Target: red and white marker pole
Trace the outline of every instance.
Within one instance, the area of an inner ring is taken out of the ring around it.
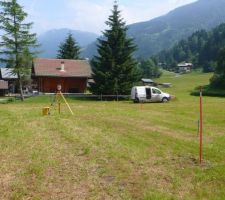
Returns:
[[[202,100],[202,87],[200,87],[200,153],[199,151],[200,155],[200,164],[202,164],[203,154],[202,148],[203,144],[202,139],[203,141],[203,115]]]

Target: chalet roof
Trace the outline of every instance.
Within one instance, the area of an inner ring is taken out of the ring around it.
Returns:
[[[8,82],[6,81],[0,80],[0,89],[6,89],[7,91],[8,87]]]
[[[41,77],[87,77],[87,78],[91,77],[91,67],[88,61],[86,60],[79,60],[59,59],[52,59],[36,58],[38,59],[34,59],[33,64],[34,76]],[[63,62],[63,66],[62,68],[62,64]]]
[[[8,68],[0,68],[1,76],[2,79],[16,79],[19,77],[17,75],[12,72],[12,69]]]
[[[191,63],[180,63],[176,66],[181,67],[192,67],[194,65]]]

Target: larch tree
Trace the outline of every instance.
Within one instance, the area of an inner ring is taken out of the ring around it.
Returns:
[[[33,23],[25,23],[26,17],[27,17],[27,13],[23,11],[23,7],[18,4],[17,0],[6,0],[4,1],[0,1],[0,27],[3,32],[1,39],[0,46],[0,52],[1,56],[0,61],[6,64],[6,66],[12,69],[12,73],[17,75],[18,77],[19,86],[21,98],[22,102],[24,100],[23,89],[23,80],[31,70],[31,63],[34,56],[36,55],[37,51],[33,51],[30,49],[34,49],[40,45],[37,45],[36,33],[30,33],[31,28]]]
[[[113,7],[112,14],[110,15],[106,24],[109,28],[103,32],[103,37],[100,39],[98,39],[98,55],[93,58],[92,63],[92,69],[93,73],[92,76],[94,81],[90,85],[90,90],[95,94],[111,94],[115,95],[120,94],[126,94],[130,93],[131,87],[138,81],[140,77],[140,73],[138,72],[137,63],[133,56],[136,49],[132,39],[127,37],[127,28],[120,14],[116,1]]]
[[[57,58],[62,59],[80,59],[80,49],[81,49],[74,38],[73,37],[71,33],[70,32],[64,42],[59,45],[59,48]]]

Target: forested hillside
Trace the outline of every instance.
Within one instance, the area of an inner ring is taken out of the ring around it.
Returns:
[[[225,0],[199,0],[195,2],[181,7],[174,10],[163,16],[144,22],[135,23],[128,26],[128,36],[133,38],[138,48],[135,54],[137,58],[141,58],[143,59],[148,58],[163,50],[171,48],[171,47],[182,39],[185,39],[193,33],[203,29],[208,31],[214,28],[220,24],[225,22]],[[97,53],[96,41],[86,47],[83,53],[85,57],[92,57]]]
[[[134,38],[136,43],[138,46],[137,56],[146,58],[155,54],[162,50],[170,48],[177,42],[188,37],[194,32],[202,29],[209,30],[216,27],[220,24],[225,22],[225,0],[200,0],[191,4],[183,6],[172,11],[166,15],[160,17],[146,22],[138,23],[129,26],[129,35]]]
[[[158,62],[165,63],[167,68],[173,69],[176,68],[177,63],[185,61],[193,63],[195,68],[201,68],[202,66],[204,72],[209,72],[214,70],[217,64],[218,55],[221,48],[225,47],[225,24],[222,24],[210,31],[201,30],[194,33],[189,37],[185,40],[182,40],[175,45],[175,46],[168,50],[164,50],[155,56]]]

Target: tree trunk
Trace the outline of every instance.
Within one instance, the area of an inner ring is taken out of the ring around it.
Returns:
[[[20,93],[21,101],[24,101],[23,86],[22,81],[20,74],[18,72],[19,85]]]

